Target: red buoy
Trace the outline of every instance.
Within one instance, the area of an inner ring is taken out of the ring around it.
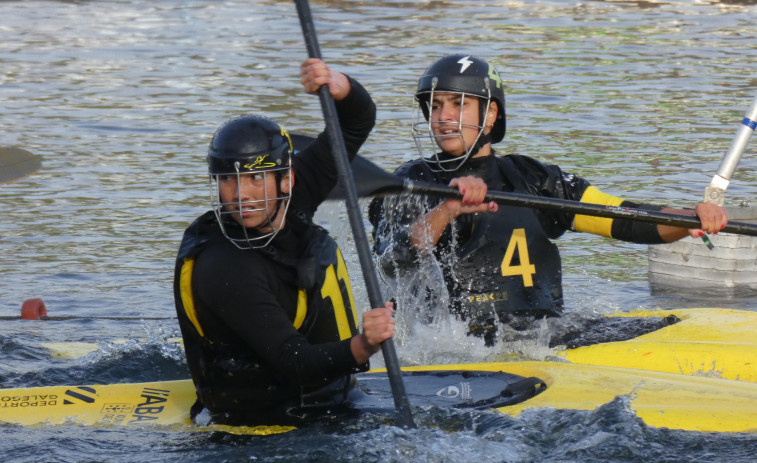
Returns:
[[[39,320],[43,317],[47,317],[46,307],[42,299],[38,298],[32,298],[24,301],[22,305],[21,312],[21,318],[28,320]]]

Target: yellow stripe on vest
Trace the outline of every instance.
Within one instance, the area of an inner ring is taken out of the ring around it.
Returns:
[[[350,284],[345,265],[341,252],[337,248],[337,270],[332,263],[326,270],[324,283],[320,293],[324,299],[329,298],[333,307],[336,324],[341,341],[352,337],[355,329],[348,318],[345,305],[347,301],[344,300],[339,283],[339,281],[343,281],[347,289],[349,302],[351,305],[353,320],[357,320],[356,310]]]
[[[591,233],[607,237],[612,237],[611,231],[613,219],[609,218],[595,217],[577,214],[574,219],[574,227],[575,231]],[[622,199],[602,192],[593,186],[589,186],[581,197],[581,202],[595,204],[613,206],[620,206],[623,201]]]
[[[307,295],[305,289],[299,289],[298,298],[297,308],[294,322],[293,323],[295,329],[299,329],[301,327],[307,313]]]
[[[191,284],[194,264],[194,258],[186,258],[182,266],[180,273],[180,291],[182,303],[185,312],[190,321],[201,336],[204,337],[203,331],[197,318],[196,310],[194,304]]]
[[[352,336],[349,322],[347,318],[343,300],[334,268],[333,264],[326,269],[326,278],[321,292],[323,299],[330,298],[333,307],[336,324],[340,339],[343,340]]]

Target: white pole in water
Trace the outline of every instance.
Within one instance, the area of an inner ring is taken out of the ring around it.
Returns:
[[[713,203],[722,206],[724,203],[724,195],[733,174],[739,162],[743,152],[752,134],[757,126],[757,98],[756,96],[750,108],[746,113],[728,151],[721,161],[717,171],[711,182],[709,187],[706,188],[704,202],[709,203]]]

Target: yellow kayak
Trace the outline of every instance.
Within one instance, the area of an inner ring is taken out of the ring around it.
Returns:
[[[612,317],[667,317],[672,315],[682,320],[656,331],[625,341],[604,343],[561,351],[556,355],[573,363],[579,364],[613,366],[696,376],[720,378],[757,383],[757,312],[728,309],[681,309],[675,310],[635,311],[610,315]]]
[[[460,408],[487,408],[515,417],[525,410],[543,408],[592,410],[619,397],[649,426],[695,431],[757,433],[757,312],[722,309],[681,309],[628,312],[613,314],[608,317],[677,318],[678,322],[626,341],[610,342],[575,348],[559,348],[551,360],[419,366],[402,368],[411,406],[439,405]],[[119,426],[156,426],[195,431],[219,430],[244,434],[267,434],[288,431],[286,427],[200,427],[190,424],[189,409],[196,398],[191,380],[145,383],[0,389],[0,422],[30,426],[68,424]],[[357,411],[392,413],[393,402],[384,372],[377,370],[358,376],[362,388],[368,388],[368,401],[357,400],[354,405]],[[97,344],[45,344],[57,356],[75,357],[97,349]]]
[[[720,378],[757,383],[757,312],[731,309],[701,308],[695,309],[660,310],[640,310],[607,315],[608,318],[660,318],[675,317],[681,321],[626,341],[609,342],[574,348],[558,348],[555,355],[572,363],[581,364],[610,366],[681,374],[685,375]],[[54,357],[74,359],[98,350],[98,344],[83,342],[47,342],[42,344]],[[116,340],[112,344],[120,344],[136,341]],[[170,338],[169,342],[181,342],[180,338]]]
[[[544,407],[577,410],[592,410],[621,396],[628,396],[631,408],[649,426],[705,432],[757,432],[757,384],[712,378],[683,376],[678,374],[648,371],[625,368],[542,361],[517,361],[512,362],[447,366],[453,369],[474,368],[480,370],[494,370],[499,369],[526,377],[533,376],[542,379],[546,384],[546,390],[532,398],[518,404],[496,408],[501,412],[515,417],[524,410]],[[419,367],[418,369],[434,369],[439,367]]]
[[[539,382],[527,384],[533,388],[526,400],[510,405],[491,407],[499,412],[516,417],[525,410],[545,407],[575,410],[592,410],[621,396],[625,397],[631,409],[649,426],[695,431],[757,433],[757,384],[738,381],[623,368],[542,361],[509,362],[416,367],[402,370],[406,387],[413,391],[418,378],[410,374],[420,372],[433,372],[435,382],[423,394],[409,393],[410,406],[440,405],[453,390],[458,400],[487,388],[484,398],[497,402],[502,382],[495,383],[493,392],[490,383],[498,380],[496,376],[467,377],[465,373],[504,372],[527,379],[539,378]],[[144,427],[154,426],[181,431],[223,431],[238,434],[269,434],[289,431],[292,427],[237,427],[219,426],[199,427],[191,424],[188,411],[195,399],[194,388],[190,380],[123,384],[21,388],[0,390],[0,422],[33,426],[70,425]],[[391,413],[393,404],[388,385],[380,396],[368,396],[373,401],[368,405],[355,404],[356,409],[366,406],[365,412]],[[360,377],[358,382],[370,384],[370,374],[388,382],[380,370]],[[452,407],[471,408],[459,402],[449,402]]]

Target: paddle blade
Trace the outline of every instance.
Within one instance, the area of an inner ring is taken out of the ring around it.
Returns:
[[[0,148],[0,184],[8,183],[22,179],[31,175],[41,168],[41,158],[23,149],[11,147],[6,148]]]
[[[405,189],[405,180],[385,171],[380,167],[368,160],[358,155],[351,163],[351,167],[357,191],[358,197],[366,197],[379,196],[394,193],[399,193]],[[345,192],[341,184],[337,184],[328,199],[332,200],[345,198]]]
[[[366,159],[357,155],[351,163],[351,169],[354,177],[358,195],[360,197],[374,196],[391,192],[396,193],[403,191],[403,180],[390,174]],[[295,155],[299,152],[303,150],[315,140],[315,137],[302,134],[290,133]],[[328,197],[329,200],[344,200],[346,194],[344,189],[341,184],[337,184]]]

